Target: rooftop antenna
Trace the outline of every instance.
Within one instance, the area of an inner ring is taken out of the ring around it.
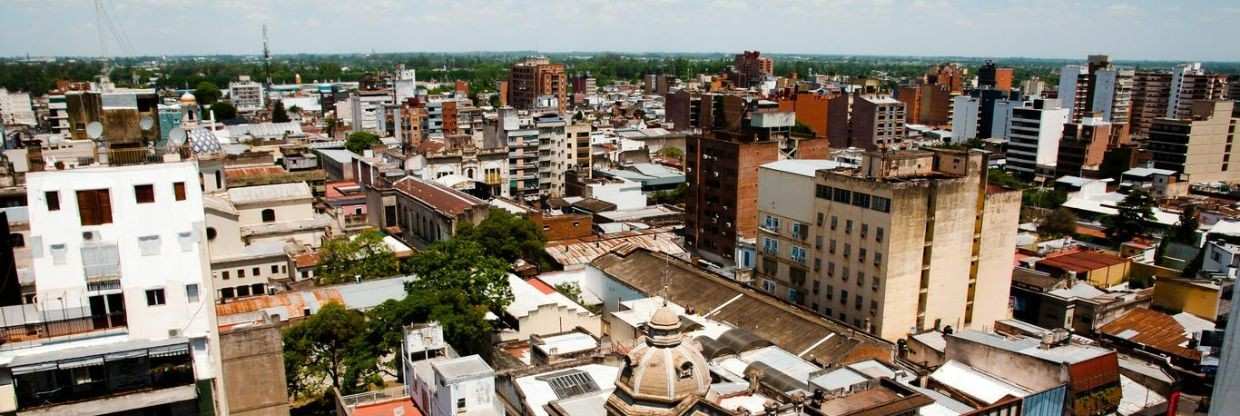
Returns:
[[[267,25],[263,24],[262,28],[263,44],[264,70],[266,79],[266,83],[265,87],[270,88],[272,82],[270,70],[271,57],[269,47]]]

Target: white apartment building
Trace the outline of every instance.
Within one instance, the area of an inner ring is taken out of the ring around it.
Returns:
[[[1059,144],[1063,134],[1063,125],[1070,120],[1070,109],[1057,107],[1054,100],[1036,100],[1026,106],[1012,109],[1007,124],[1008,135],[1007,164],[1008,168],[1020,175],[1031,178],[1040,173],[1049,173],[1052,177],[1058,156]]]
[[[201,381],[213,386],[214,406],[222,414],[229,413],[218,373],[220,361],[215,310],[210,295],[215,292],[209,274],[202,199],[196,166],[192,161],[142,165],[80,168],[75,170],[31,172],[27,175],[31,246],[37,298],[34,314],[43,316],[44,322],[59,316],[58,324],[77,327],[65,337],[49,324],[36,340],[8,341],[0,355],[12,376],[12,389],[0,388],[0,393],[16,391],[17,410],[36,408],[48,414],[102,414],[155,409],[180,415],[197,409],[196,401],[213,399],[201,395]],[[181,375],[170,378],[167,373],[156,374],[156,362]],[[62,384],[68,379],[75,380],[71,386]]]
[[[261,110],[265,108],[264,91],[262,84],[251,80],[248,75],[241,75],[238,81],[229,82],[229,99],[239,112],[253,112]]]
[[[980,109],[981,102],[979,98],[966,95],[959,95],[952,98],[952,104],[951,137],[953,143],[962,143],[974,139],[978,137],[978,132]]]
[[[0,88],[0,124],[9,125],[19,125],[36,126],[37,120],[29,93],[16,91],[10,91]]]

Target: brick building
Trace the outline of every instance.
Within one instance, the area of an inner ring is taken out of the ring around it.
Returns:
[[[511,67],[506,89],[507,97],[507,104],[519,109],[531,109],[539,107],[540,102],[544,102],[549,99],[555,100],[555,105],[561,113],[567,108],[568,100],[568,84],[564,64],[552,64],[547,58],[531,58],[515,64]]]

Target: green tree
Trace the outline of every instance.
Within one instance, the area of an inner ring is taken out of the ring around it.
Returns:
[[[391,357],[387,360],[374,363],[385,373],[395,376],[400,372],[399,354],[392,354],[400,350],[403,340],[403,328],[413,323],[439,322],[444,332],[445,340],[462,355],[479,354],[486,358],[490,356],[490,335],[492,328],[485,318],[487,310],[485,306],[470,304],[465,293],[454,290],[414,290],[402,299],[386,301],[368,311],[367,332],[364,345],[372,350],[360,355],[368,357]]]
[[[370,149],[375,145],[382,143],[380,139],[376,134],[364,131],[358,131],[348,134],[345,147],[352,152],[358,154],[362,154],[365,150]]]
[[[1196,244],[1196,234],[1200,224],[1198,217],[1199,213],[1199,208],[1195,205],[1186,205],[1180,214],[1178,222],[1174,230],[1172,237],[1174,241],[1187,244]]]
[[[325,241],[320,250],[320,262],[315,271],[319,284],[336,284],[352,281],[358,276],[365,280],[394,276],[400,272],[400,263],[384,241],[384,235],[378,231],[370,230],[351,236],[341,236]]]
[[[1040,188],[1036,189],[1031,189],[1024,192],[1022,197],[1024,206],[1032,206],[1047,209],[1054,209],[1061,206],[1067,199],[1067,193],[1048,188]]]
[[[410,293],[421,291],[458,291],[466,295],[468,304],[484,306],[497,314],[512,302],[513,296],[507,278],[509,263],[500,258],[487,255],[483,247],[473,240],[458,239],[437,241],[411,259],[411,268],[418,278],[407,285],[407,289]]]
[[[284,123],[290,121],[288,114],[281,100],[276,100],[273,105],[272,116],[272,122],[279,123]]]
[[[366,351],[361,342],[366,327],[364,317],[361,313],[347,309],[339,303],[332,302],[325,305],[307,319],[285,329],[283,334],[284,352],[284,362],[289,393],[297,397],[307,397],[323,391],[323,381],[327,381],[330,386],[347,393],[357,390],[361,381],[364,363],[371,359],[365,356]],[[354,364],[358,371],[349,371],[350,364]]]
[[[237,108],[227,101],[220,101],[211,105],[209,109],[212,111],[217,119],[222,121],[233,120],[237,118]]]
[[[1073,235],[1077,224],[1077,219],[1071,210],[1061,207],[1054,210],[1048,215],[1042,219],[1038,226],[1038,233],[1043,236],[1054,239]]]
[[[999,186],[1014,189],[1022,189],[1027,187],[1027,184],[1004,171],[999,169],[989,169],[987,177],[988,183]]]
[[[202,81],[197,84],[193,93],[199,105],[210,105],[216,103],[222,95],[217,85],[209,81]]]
[[[665,146],[660,149],[657,153],[657,155],[665,158],[674,159],[681,159],[684,155],[684,151],[678,147],[670,146]]]
[[[492,208],[485,219],[476,225],[466,222],[457,227],[456,239],[475,242],[482,247],[487,255],[497,257],[510,263],[520,259],[536,264],[544,253],[545,239],[540,228],[526,217],[513,214],[505,210]]]
[[[1142,190],[1132,190],[1118,205],[1117,214],[1103,218],[1103,222],[1106,227],[1106,234],[1113,243],[1120,244],[1129,241],[1136,236],[1144,234],[1146,225],[1155,220],[1153,210],[1154,200],[1148,193]]]

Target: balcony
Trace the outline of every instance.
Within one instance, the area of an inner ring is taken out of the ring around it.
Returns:
[[[57,309],[40,309],[37,304],[6,306],[0,309],[0,351],[37,345],[52,338],[66,339],[81,336],[93,336],[104,331],[124,332],[127,324],[127,318],[124,310],[111,312],[93,311],[88,307]]]
[[[193,387],[195,380],[189,342],[184,338],[158,341],[131,341],[24,356],[14,359],[9,365],[13,378],[14,394],[20,412],[24,414],[74,414],[80,411],[95,413],[111,413],[193,400],[197,396]],[[142,400],[137,400],[137,395],[142,395]]]

